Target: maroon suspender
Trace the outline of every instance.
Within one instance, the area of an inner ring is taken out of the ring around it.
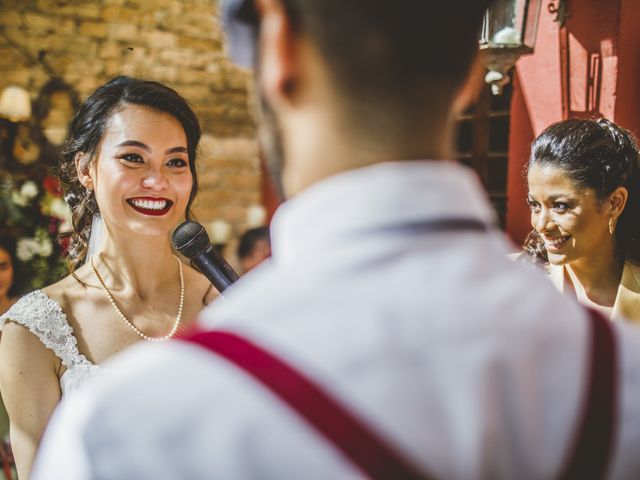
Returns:
[[[601,479],[605,477],[613,446],[617,407],[617,373],[615,339],[611,322],[597,311],[589,309],[591,329],[590,356],[591,360],[587,387],[584,397],[583,410],[580,415],[574,445],[563,473],[560,477],[561,480],[583,479]]]
[[[209,349],[246,371],[274,393],[321,433],[370,479],[404,479],[427,480],[429,477],[418,470],[321,388],[269,352],[235,334],[221,331],[208,331],[194,334],[186,339]]]
[[[343,406],[316,384],[272,354],[253,343],[233,333],[221,331],[196,332],[185,340],[201,345],[225,358],[251,375],[274,393],[321,433],[365,474],[372,479],[414,479],[428,480],[430,477],[411,464]],[[589,310],[591,327],[591,352],[590,375],[584,400],[583,411],[579,419],[575,442],[559,480],[580,480],[601,479],[605,477],[612,448],[616,413],[617,374],[614,336],[610,321],[594,310]]]

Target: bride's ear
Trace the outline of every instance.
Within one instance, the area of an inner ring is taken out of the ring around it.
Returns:
[[[87,156],[82,152],[78,152],[75,157],[75,165],[78,179],[83,186],[89,190],[93,190],[94,184],[92,174]]]

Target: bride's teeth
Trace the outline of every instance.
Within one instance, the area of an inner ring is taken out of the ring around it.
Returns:
[[[139,200],[135,199],[137,200],[132,200],[133,205],[139,208],[150,210],[161,210],[165,208],[167,204],[167,200],[150,201],[152,200]]]

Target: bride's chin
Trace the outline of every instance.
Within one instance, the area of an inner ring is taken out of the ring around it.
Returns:
[[[169,222],[163,222],[163,224],[155,226],[147,225],[132,225],[127,229],[132,237],[136,237],[153,240],[159,238],[169,237],[173,229],[173,225]]]

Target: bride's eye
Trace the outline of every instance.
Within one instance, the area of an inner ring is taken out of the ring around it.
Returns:
[[[166,164],[171,167],[183,168],[187,166],[189,164],[184,159],[180,158],[176,158],[169,160]]]
[[[119,156],[118,158],[125,161],[129,163],[143,163],[143,160],[141,156],[137,154],[133,153],[129,153]]]

